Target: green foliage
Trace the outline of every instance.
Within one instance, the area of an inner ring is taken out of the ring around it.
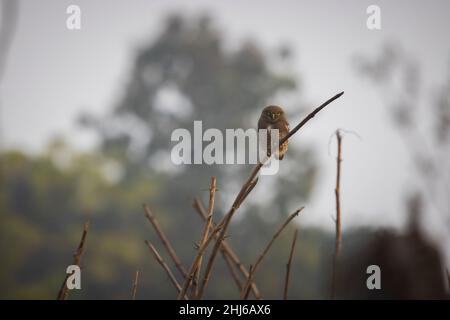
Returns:
[[[159,240],[143,216],[140,203],[155,201],[160,195],[158,186],[151,183],[145,175],[125,184],[110,181],[105,169],[111,161],[98,154],[77,154],[60,143],[57,148],[53,145],[46,154],[36,157],[28,156],[15,150],[1,154],[2,178],[0,240],[1,267],[0,272],[0,298],[33,298],[54,299],[64,276],[65,268],[72,262],[72,255],[79,241],[83,222],[90,219],[91,226],[87,239],[86,252],[82,260],[83,290],[71,293],[71,298],[129,298],[133,272],[139,268],[142,274],[138,298],[173,298],[175,293],[164,273],[154,260],[143,243],[144,238],[155,243],[165,258],[174,269]],[[232,226],[229,240],[237,250],[246,266],[254,261],[276,226],[266,222],[259,214],[251,213]],[[195,251],[194,242],[198,242],[202,225],[201,221],[187,202],[181,213],[196,227],[179,233],[178,214],[164,214],[163,209],[154,208],[155,213],[186,266],[190,264]],[[265,294],[276,298],[281,290],[292,228],[277,243],[261,269],[258,279]],[[319,247],[324,235],[318,231],[303,230],[300,234],[299,256],[295,263],[302,272],[300,283],[318,278],[317,264],[322,263],[328,253]],[[219,259],[207,296],[213,298],[237,297],[238,293],[223,262]],[[298,297],[320,297],[318,283],[292,288],[292,295]],[[277,275],[271,278],[266,276],[270,271]],[[62,162],[61,154],[69,157]],[[308,276],[312,271],[316,276]]]

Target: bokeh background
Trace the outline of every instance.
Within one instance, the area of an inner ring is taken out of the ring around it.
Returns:
[[[297,207],[307,206],[299,218],[277,241],[255,277],[264,298],[281,299],[285,270],[294,228],[300,229],[289,296],[294,299],[329,299],[334,244],[336,128],[344,133],[341,192],[344,235],[337,298],[442,298],[447,296],[450,236],[450,46],[448,39],[450,3],[446,1],[255,1],[126,1],[5,0],[1,2],[0,44],[0,299],[55,299],[87,219],[91,223],[82,264],[82,290],[71,292],[72,299],[129,299],[135,270],[141,270],[137,299],[172,299],[177,293],[144,244],[145,238],[153,241],[168,262],[170,260],[154,231],[143,216],[142,203],[149,204],[186,266],[190,266],[203,225],[191,205],[195,196],[207,203],[210,177],[217,176],[216,221],[226,212],[251,166],[242,165],[205,165],[175,166],[170,162],[171,132],[178,127],[191,129],[194,120],[203,120],[203,128],[255,128],[262,107],[269,104],[284,105],[292,126],[316,106],[342,90],[346,94],[320,114],[295,136],[278,175],[263,177],[234,220],[227,239],[233,245],[245,265],[253,264],[279,224]],[[222,260],[218,260],[205,298],[239,298],[238,292]],[[365,287],[367,265],[379,264],[382,271],[382,290],[374,292]],[[81,8],[81,30],[66,29],[67,7],[73,3]],[[366,8],[373,3],[381,8],[381,30],[368,30]]]

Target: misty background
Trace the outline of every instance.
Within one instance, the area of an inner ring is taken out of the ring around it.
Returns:
[[[11,45],[6,53],[0,95],[0,132],[2,172],[2,260],[0,297],[54,298],[80,236],[83,222],[88,218],[92,224],[83,265],[87,274],[83,291],[72,295],[79,298],[128,298],[134,270],[143,270],[139,298],[172,298],[175,292],[143,244],[144,238],[159,243],[143,215],[141,203],[149,203],[188,267],[203,225],[191,208],[192,198],[199,197],[207,204],[210,176],[218,176],[217,216],[226,212],[250,166],[205,166],[174,167],[170,162],[170,131],[181,126],[190,129],[194,120],[203,120],[204,128],[255,127],[262,107],[275,103],[285,107],[292,128],[312,109],[342,90],[346,94],[323,111],[294,137],[286,161],[282,162],[279,176],[262,180],[238,215],[230,235],[245,265],[250,265],[286,214],[305,204],[306,209],[297,220],[300,230],[292,298],[327,298],[334,235],[336,151],[335,130],[339,128],[344,132],[341,188],[344,232],[343,254],[350,256],[367,246],[374,249],[380,228],[396,241],[405,233],[422,244],[422,240],[439,253],[433,268],[444,276],[449,260],[449,209],[450,45],[447,39],[449,3],[445,1],[268,1],[222,2],[200,1],[50,1],[18,1]],[[287,232],[258,273],[264,297],[279,298],[292,233]],[[235,292],[224,265],[220,265],[207,298],[233,297]],[[81,30],[66,29],[67,7],[73,3],[81,7]],[[366,8],[373,3],[381,7],[381,30],[368,30]],[[2,3],[2,30],[11,14],[4,14],[8,1]],[[349,297],[364,297],[356,288]],[[412,231],[419,224],[420,236]]]

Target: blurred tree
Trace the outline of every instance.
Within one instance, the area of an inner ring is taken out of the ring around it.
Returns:
[[[8,151],[0,154],[1,175],[0,194],[0,287],[0,298],[54,299],[79,240],[83,222],[89,219],[91,223],[82,264],[83,290],[71,293],[71,299],[129,298],[133,274],[136,269],[141,269],[138,298],[152,299],[175,298],[175,292],[165,274],[146,249],[143,240],[148,239],[158,247],[168,263],[173,266],[158,238],[143,217],[140,205],[145,199],[157,199],[159,195],[158,185],[148,183],[148,176],[140,176],[126,184],[117,183],[111,159],[96,153],[77,153],[59,139],[50,144],[46,153],[31,157],[19,151]],[[320,298],[326,296],[323,284],[323,269],[327,270],[329,253],[332,247],[332,237],[323,231],[312,229],[302,229],[299,238],[299,253],[294,262],[293,280],[290,292],[293,298]],[[228,240],[234,247],[246,265],[253,263],[276,227],[265,220],[256,212],[249,212]],[[188,206],[183,213],[171,215],[163,215],[157,211],[157,216],[185,265],[189,265],[195,252],[193,242],[201,230],[201,221]],[[281,298],[285,269],[292,233],[292,225],[273,247],[256,278],[265,298]],[[237,298],[239,294],[223,262],[219,259],[207,293],[210,298]],[[194,231],[188,228],[182,233],[177,233],[178,225],[176,218],[181,214],[191,218],[196,227]],[[193,236],[185,235],[190,232],[195,232]]]
[[[278,93],[296,91],[296,82],[291,75],[275,73],[271,68],[271,62],[253,41],[246,41],[233,51],[225,48],[223,37],[206,15],[196,19],[188,20],[178,15],[172,15],[167,20],[162,32],[151,44],[144,47],[138,53],[123,97],[108,115],[103,118],[96,118],[86,114],[81,117],[82,123],[95,128],[101,137],[103,152],[120,160],[124,167],[123,184],[146,172],[151,171],[151,181],[158,181],[161,188],[160,198],[152,206],[158,205],[170,212],[183,212],[194,196],[205,193],[211,176],[217,176],[221,195],[237,192],[236,185],[249,170],[247,166],[227,165],[192,165],[176,167],[170,161],[171,134],[174,129],[185,128],[192,130],[194,120],[203,120],[203,129],[214,128],[221,130],[228,128],[255,128],[258,115],[264,106]],[[306,197],[311,187],[314,170],[309,152],[305,151],[301,153],[292,148],[289,152],[290,164],[288,159],[282,165],[289,168],[289,176],[277,177],[276,183],[281,187],[271,186],[270,193],[275,200],[267,208],[270,212],[287,214],[289,200],[294,200],[298,206]],[[178,217],[178,224],[184,228],[192,221],[188,215]],[[277,56],[282,59],[287,54]],[[287,46],[283,51],[288,52]]]
[[[440,215],[448,229],[450,229],[450,202],[448,198],[450,181],[450,68],[446,79],[429,92],[424,92],[424,85],[421,76],[421,66],[403,50],[399,46],[386,45],[376,57],[368,57],[358,56],[355,61],[356,70],[371,81],[380,92],[383,100],[388,109],[396,128],[402,137],[413,164],[420,178],[420,184],[415,184],[416,191],[410,194],[422,193],[423,197]]]
[[[354,239],[350,250],[342,258],[340,268],[341,272],[338,280],[339,288],[338,297],[345,299],[449,299],[449,294],[446,285],[447,279],[446,270],[443,270],[444,260],[438,248],[428,240],[421,229],[420,215],[423,215],[421,194],[416,194],[409,199],[407,204],[408,216],[408,230],[403,234],[388,229],[367,233],[358,241]],[[368,290],[367,280],[370,275],[367,271],[367,266],[375,265],[380,268],[381,278],[381,290]],[[354,238],[357,234],[353,233]]]

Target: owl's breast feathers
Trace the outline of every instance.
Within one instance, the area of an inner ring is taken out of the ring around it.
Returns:
[[[279,121],[272,126],[273,129],[278,129],[279,131],[279,136],[281,140],[284,137],[288,134],[290,129],[289,124],[286,120],[283,119]],[[279,156],[279,160],[283,160],[284,156],[288,149],[288,140],[286,140],[280,147]]]
[[[290,129],[289,124],[285,119],[281,119],[273,123],[268,124],[267,122],[262,119],[259,119],[258,124],[258,129],[266,129],[268,130],[267,134],[267,138],[268,156],[270,156],[272,147],[270,131],[270,129],[278,129],[279,131],[279,137],[280,139],[287,135]],[[288,139],[287,141],[283,143],[280,147],[280,149],[278,159],[281,160],[285,157],[284,156],[288,149]]]

